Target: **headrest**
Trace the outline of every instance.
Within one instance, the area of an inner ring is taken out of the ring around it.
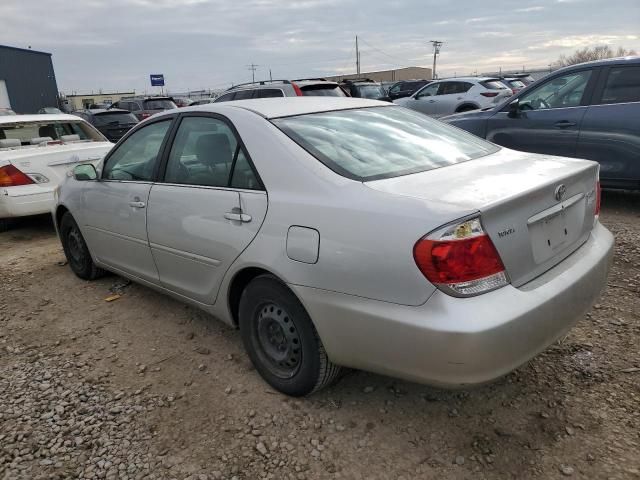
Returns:
[[[22,142],[18,139],[0,139],[0,148],[9,148],[20,147]]]
[[[30,144],[33,145],[38,145],[45,142],[51,142],[54,140],[50,137],[35,137],[30,140]]]

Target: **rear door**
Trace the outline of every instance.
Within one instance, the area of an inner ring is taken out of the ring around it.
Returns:
[[[153,257],[158,268],[161,284],[171,290],[204,304],[211,304],[215,302],[222,278],[232,263],[254,238],[266,214],[267,202],[266,194],[235,129],[226,118],[212,114],[184,114],[181,119],[167,157],[163,182],[152,185],[147,216],[149,240]]]
[[[457,106],[461,104],[465,99],[465,94],[473,87],[473,83],[458,81],[451,81],[449,82],[442,82],[436,97],[436,117],[438,117],[455,113]]]
[[[579,136],[576,157],[598,161],[601,167],[600,175],[604,184],[608,186],[637,188],[640,184],[640,64],[607,67],[603,70],[595,92],[592,104],[588,109],[583,119]]]
[[[88,182],[83,192],[83,202],[84,208],[80,218],[83,232],[91,250],[98,260],[116,269],[154,283],[158,283],[158,274],[149,247],[147,235],[146,208],[152,183],[157,173],[159,162],[173,117],[165,118],[146,125],[133,133],[113,150],[106,158],[100,180],[96,182]]]
[[[522,151],[572,157],[576,156],[577,140],[583,118],[588,108],[589,100],[595,84],[598,69],[587,68],[580,70],[554,76],[518,97],[520,108],[519,114],[513,118],[508,115],[508,106],[487,120],[487,139],[500,145]]]

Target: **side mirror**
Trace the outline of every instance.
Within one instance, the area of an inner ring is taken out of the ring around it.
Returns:
[[[510,102],[508,109],[508,117],[512,118],[516,118],[520,115],[520,110],[519,99],[517,99]]]
[[[74,178],[78,181],[91,181],[97,179],[97,172],[95,168],[92,164],[82,164],[76,166],[73,170],[73,174]]]

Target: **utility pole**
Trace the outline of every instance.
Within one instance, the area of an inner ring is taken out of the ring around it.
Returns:
[[[437,56],[440,52],[440,49],[444,42],[442,41],[436,40],[432,40],[430,41],[432,44],[434,49],[433,64],[432,77],[433,79],[437,79],[436,68]]]
[[[256,68],[260,65],[253,64],[253,63],[249,65],[247,65],[247,68],[252,71],[252,83],[255,83],[255,74]]]
[[[272,73],[271,69],[269,69],[270,81],[272,81]]]
[[[358,76],[360,73],[360,56],[358,44],[358,38],[357,34],[355,38],[356,56],[356,72]]]

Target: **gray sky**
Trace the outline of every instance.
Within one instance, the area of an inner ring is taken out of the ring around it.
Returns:
[[[439,60],[439,75],[462,75],[496,69],[546,67],[561,54],[568,54],[581,47],[607,44],[640,50],[640,0],[530,0],[526,2],[495,0],[384,0],[55,0],[0,0],[0,44],[23,47],[52,52],[59,88],[66,93],[73,91],[122,90],[153,91],[149,85],[149,73],[164,73],[168,89],[176,91],[226,87],[232,83],[252,80],[247,64],[257,63],[256,79],[268,78],[270,67],[274,78],[293,78],[353,72],[355,68],[354,35],[360,36],[362,71],[385,69],[411,65],[430,66],[432,59],[431,39],[445,41]]]

